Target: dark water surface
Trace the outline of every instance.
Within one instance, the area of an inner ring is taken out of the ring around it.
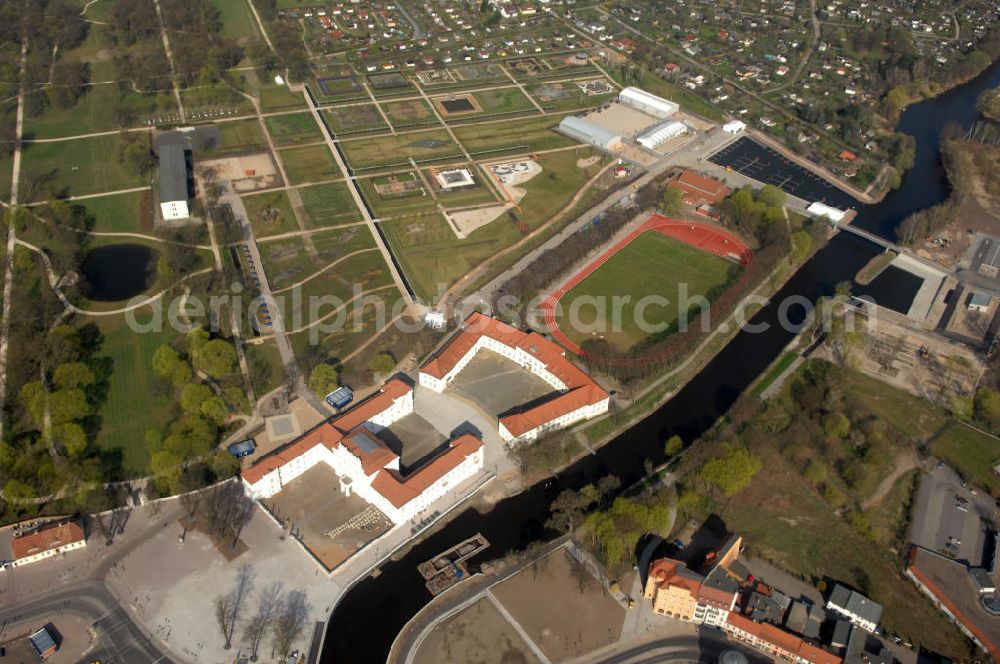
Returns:
[[[769,327],[761,333],[742,332],[670,401],[599,450],[550,479],[500,503],[484,515],[469,507],[400,560],[383,565],[379,577],[363,579],[349,591],[331,615],[321,658],[322,663],[347,662],[353,664],[385,662],[393,640],[405,623],[431,599],[415,566],[478,531],[490,540],[489,558],[554,535],[543,527],[551,500],[563,489],[580,487],[611,473],[622,478],[624,486],[643,477],[645,460],[658,464],[664,460],[663,442],[668,435],[678,434],[686,441],[694,440],[715,422],[758,375],[780,354],[795,332],[778,324],[780,319],[800,322],[804,309],[787,301],[815,301],[818,297],[831,294],[838,282],[849,281],[880,249],[850,234],[840,234],[803,266],[751,323]],[[909,214],[943,201],[949,192],[940,162],[939,133],[946,121],[966,124],[976,117],[975,100],[983,90],[1000,85],[1000,61],[977,79],[940,97],[911,107],[903,114],[898,129],[914,136],[917,142],[916,164],[904,177],[900,187],[875,206],[860,206],[855,224],[892,239],[895,226]],[[877,299],[898,300],[905,285],[891,280],[876,279],[867,291]]]
[[[88,298],[95,301],[108,302],[122,301],[141,294],[150,288],[155,280],[155,265],[159,254],[155,250],[144,245],[128,243],[101,246],[90,250],[84,258],[81,271]]]

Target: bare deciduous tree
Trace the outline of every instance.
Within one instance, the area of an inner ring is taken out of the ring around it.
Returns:
[[[250,566],[244,565],[238,569],[235,586],[231,592],[218,596],[215,600],[215,606],[216,618],[225,639],[224,649],[230,649],[234,631],[244,602],[252,587],[254,574]]]
[[[295,641],[304,627],[309,614],[309,607],[305,595],[302,591],[292,591],[285,597],[277,616],[273,622],[272,631],[272,647],[280,658],[287,658]]]
[[[260,644],[282,607],[282,583],[274,582],[261,591],[257,611],[247,622],[244,629],[244,638],[251,651],[250,660],[256,662],[258,657],[258,651]]]

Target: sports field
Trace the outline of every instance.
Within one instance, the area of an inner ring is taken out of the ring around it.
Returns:
[[[630,349],[652,334],[676,331],[681,295],[686,287],[687,298],[703,297],[712,300],[735,275],[739,268],[733,263],[656,231],[646,231],[621,248],[558,300],[562,310],[555,315],[560,329],[572,342],[581,345],[589,339],[603,338],[619,352]],[[667,302],[659,301],[643,306],[644,297],[648,302],[652,295],[666,298]],[[642,320],[655,329],[643,329]],[[622,298],[617,305],[613,298]]]

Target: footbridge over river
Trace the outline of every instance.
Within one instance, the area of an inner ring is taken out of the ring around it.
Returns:
[[[892,242],[876,234],[859,227],[854,226],[849,223],[850,217],[845,221],[831,221],[833,227],[838,230],[848,232],[867,240],[882,247],[887,251],[893,251],[899,253],[903,252],[904,248],[902,246]]]

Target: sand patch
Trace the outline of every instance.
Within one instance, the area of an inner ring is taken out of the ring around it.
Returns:
[[[596,155],[586,158],[581,158],[576,161],[576,166],[581,169],[587,168],[595,164],[599,163],[601,159],[600,155]]]
[[[501,204],[475,209],[446,213],[453,223],[454,227],[459,230],[459,237],[464,238],[476,230],[489,224],[504,214],[514,204]]]

